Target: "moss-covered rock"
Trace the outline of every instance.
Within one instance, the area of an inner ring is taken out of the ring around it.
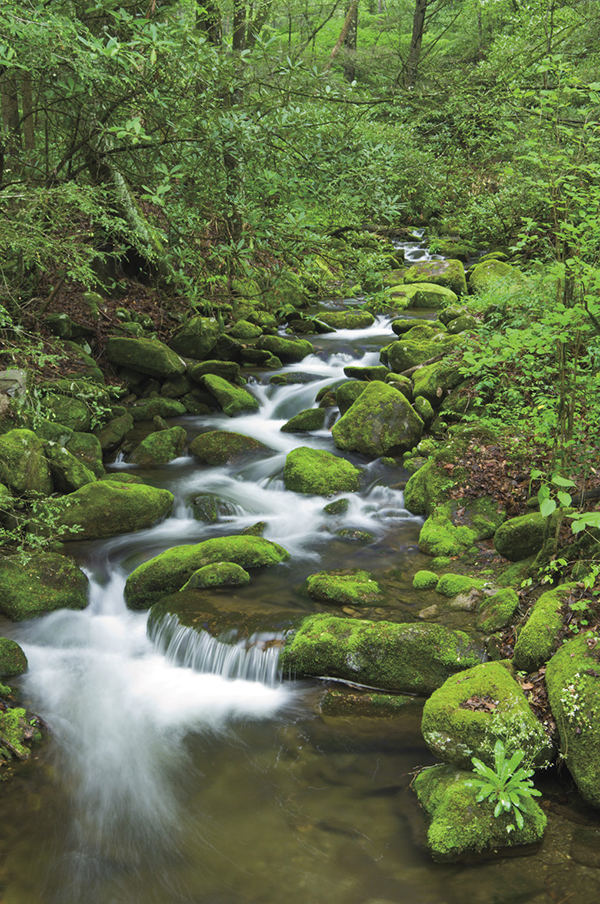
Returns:
[[[62,493],[70,493],[96,480],[96,475],[62,445],[49,441],[45,446],[45,453],[49,466],[54,488]]]
[[[323,507],[323,512],[328,515],[332,516],[344,514],[348,511],[350,502],[348,498],[339,498]]]
[[[262,329],[257,325],[245,320],[238,320],[231,329],[231,336],[244,342],[252,341],[262,335]]]
[[[404,284],[417,284],[426,283],[444,287],[451,290],[458,296],[468,293],[465,272],[463,264],[460,260],[449,260],[419,262],[411,266],[404,275]]]
[[[556,647],[560,631],[563,627],[563,620],[561,611],[566,601],[577,585],[573,583],[569,583],[542,594],[533,606],[526,623],[519,632],[514,651],[514,664],[516,668],[529,672],[535,671],[550,659]]]
[[[544,543],[547,521],[538,511],[507,520],[499,527],[494,536],[494,547],[499,554],[512,561],[519,561],[539,551]]]
[[[413,408],[423,421],[426,429],[430,426],[434,418],[435,414],[434,410],[430,402],[424,397],[421,395],[415,398],[413,402]]]
[[[448,331],[450,335],[457,335],[466,332],[474,332],[478,329],[479,324],[476,318],[469,314],[464,314],[454,319],[448,324]]]
[[[51,441],[59,443],[66,446],[70,438],[73,434],[73,429],[57,422],[49,420],[45,418],[41,418],[36,423],[35,433],[37,437],[45,442]]]
[[[100,444],[101,449],[107,453],[117,449],[125,437],[133,428],[134,420],[131,414],[128,413],[111,419],[108,423],[100,428],[97,428],[94,434]]]
[[[230,382],[238,385],[242,385],[240,365],[234,361],[207,360],[194,364],[188,371],[190,378],[197,383],[201,383],[204,376],[208,374],[216,375]]]
[[[383,365],[365,366],[349,365],[344,367],[344,373],[347,377],[358,380],[365,381],[380,380],[386,382],[386,378],[389,374],[388,368]]]
[[[404,396],[387,384],[379,381],[374,381],[367,384],[363,392],[350,408],[332,428],[332,436],[337,447],[344,450],[357,451],[370,456],[393,455],[414,447],[420,439],[423,431],[423,423]]]
[[[413,579],[413,587],[417,590],[433,590],[436,588],[439,578],[436,573],[426,570],[420,570],[415,575]]]
[[[106,355],[109,362],[115,365],[130,368],[144,374],[155,377],[170,377],[185,373],[186,366],[178,354],[163,343],[156,339],[111,337],[108,341],[106,348]]]
[[[222,327],[215,318],[198,316],[191,319],[173,338],[170,343],[171,348],[179,355],[198,360],[203,360],[209,357],[223,331]]]
[[[229,417],[233,417],[244,412],[258,410],[259,404],[256,398],[243,388],[234,386],[225,379],[215,375],[205,375],[202,379],[202,385],[214,396],[224,413]]]
[[[77,540],[103,538],[149,528],[168,517],[171,513],[174,501],[174,497],[169,491],[139,484],[131,484],[122,482],[101,480],[85,486],[68,496],[69,504],[61,513],[58,520],[59,525],[67,529],[65,537]]]
[[[353,492],[359,489],[361,478],[361,471],[350,463],[324,450],[313,449],[308,447],[298,447],[287,454],[284,470],[284,482],[287,489],[300,493],[320,495],[332,495],[338,493]]]
[[[389,366],[391,370],[400,374],[404,371],[422,364],[429,359],[441,354],[449,353],[461,345],[462,340],[458,337],[452,337],[446,331],[435,334],[432,338],[424,339],[416,339],[403,337],[393,342],[380,351],[380,357],[383,363]]]
[[[91,428],[92,418],[90,408],[86,402],[81,399],[54,393],[47,393],[41,401],[42,410],[46,418],[53,420],[75,431],[87,432]]]
[[[518,594],[511,587],[506,587],[489,596],[484,597],[480,605],[476,623],[478,629],[488,634],[498,630],[509,624],[513,617],[519,604]],[[519,667],[515,660],[515,667]]]
[[[134,422],[138,422],[148,420],[152,420],[157,416],[164,418],[169,418],[182,416],[187,412],[184,404],[178,400],[161,397],[156,397],[142,399],[136,402],[130,407],[129,412]],[[100,431],[97,435],[101,437]],[[114,420],[109,423],[114,424]]]
[[[400,390],[411,403],[413,399],[413,384],[409,377],[398,374],[392,372],[388,372],[384,380],[384,382],[395,386],[395,388]]]
[[[476,540],[477,534],[475,529],[465,524],[457,525],[451,520],[452,506],[448,503],[438,505],[424,523],[419,536],[419,551],[431,556],[459,556],[472,546]],[[413,476],[417,475],[427,466],[425,465]]]
[[[513,678],[509,663],[485,662],[451,677],[431,695],[424,707],[422,725],[423,737],[434,755],[444,761],[462,768],[470,768],[472,756],[478,757],[489,766],[494,767],[494,747],[496,740],[501,739],[510,755],[519,750],[524,751],[526,763],[539,767],[550,764],[554,749],[541,724],[534,715],[520,686]]]
[[[280,428],[282,432],[295,433],[308,432],[323,429],[326,416],[326,410],[319,408],[312,408],[300,412],[289,420]]]
[[[456,364],[444,360],[421,367],[413,374],[414,397],[423,397],[433,406],[437,407],[450,390],[459,385],[463,379]]]
[[[194,572],[180,591],[197,590],[222,586],[246,586],[250,581],[250,574],[239,565],[231,562],[217,562],[205,566]]]
[[[337,387],[335,394],[335,398],[341,414],[344,415],[365,390],[367,383],[356,380],[349,380]]]
[[[24,429],[13,429],[0,436],[0,481],[17,495],[49,495],[52,491],[52,483],[49,467],[44,452],[44,444],[32,431]]]
[[[143,467],[152,467],[170,462],[181,455],[187,443],[187,435],[184,427],[176,426],[171,428],[152,433],[143,440],[133,451],[128,460]]]
[[[427,695],[442,684],[449,676],[472,666],[481,658],[466,634],[437,625],[426,624],[400,624],[341,618],[327,615],[312,615],[303,620],[299,629],[286,640],[281,660],[284,670],[300,675],[336,677],[383,689]]]
[[[511,265],[498,260],[491,259],[478,264],[470,271],[469,280],[469,285],[472,290],[478,293],[487,291],[500,283],[504,284],[511,283],[517,285],[522,284],[522,275],[518,269]]]
[[[273,355],[279,358],[284,364],[299,362],[309,355],[314,353],[314,346],[307,340],[299,340],[287,339],[277,336],[262,336],[257,343],[257,347],[268,351]]]
[[[0,637],[0,677],[8,677],[20,675],[27,670],[28,664],[26,656],[19,644],[14,640],[4,637]]]
[[[488,854],[495,856],[498,849],[533,844],[541,841],[547,824],[547,818],[536,802],[530,798],[523,806],[524,826],[519,829],[511,813],[502,812],[498,818],[494,816],[495,803],[488,800],[477,802],[480,786],[476,783],[472,772],[459,771],[450,766],[436,766],[418,773],[412,785],[421,804],[431,819],[427,836],[428,843],[433,859],[439,862],[450,862]]]
[[[98,478],[103,477],[105,473],[103,462],[102,447],[100,441],[95,435],[88,433],[74,431],[69,438],[64,444],[68,451],[76,458]]]
[[[381,599],[383,594],[378,584],[371,574],[361,570],[355,569],[350,572],[336,571],[322,572],[309,576],[307,580],[308,595],[321,602],[340,605],[376,605]]]
[[[545,676],[550,706],[558,729],[561,753],[582,797],[593,807],[600,809],[600,774],[597,766],[600,761],[600,721],[597,716],[600,711],[600,635],[595,631],[585,631],[561,646],[548,663]]]
[[[253,453],[268,452],[268,448],[262,443],[255,439],[242,434],[224,431],[213,431],[199,435],[193,440],[189,448],[190,454],[202,464],[210,466],[218,466],[236,461],[246,455]]]
[[[474,589],[480,590],[484,587],[486,582],[484,580],[475,578],[469,575],[464,575],[452,573],[446,573],[439,578],[436,588],[437,592],[449,598],[454,597],[460,594],[469,593]]]
[[[260,537],[246,536],[232,536],[207,540],[195,545],[174,547],[138,567],[127,579],[125,590],[125,599],[128,606],[133,609],[141,609],[148,608],[162,597],[181,589],[194,572],[205,566],[221,562],[231,562],[247,568],[275,565],[290,558],[288,552],[277,544]]]
[[[319,319],[335,329],[349,330],[358,329],[363,329],[372,326],[375,321],[373,314],[366,310],[360,310],[338,311],[332,311],[322,310],[318,312]]]
[[[0,711],[0,765],[9,762],[13,759],[26,760],[31,756],[31,747],[42,739],[38,719],[21,707],[3,707],[3,711]]]
[[[167,398],[174,399],[180,399],[192,389],[190,381],[186,375],[178,375],[164,381],[161,387],[160,392],[161,395]]]
[[[0,575],[0,612],[9,618],[18,621],[36,617],[61,608],[82,609],[87,606],[88,579],[72,558],[53,553],[36,553],[25,563],[6,557],[1,560]]]

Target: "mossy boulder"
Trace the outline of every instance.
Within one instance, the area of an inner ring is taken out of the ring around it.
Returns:
[[[525,762],[536,767],[548,765],[552,761],[554,749],[541,724],[534,715],[521,688],[512,675],[509,663],[485,662],[451,677],[426,701],[423,713],[422,731],[425,742],[437,758],[461,768],[470,768],[473,755],[490,767],[494,767],[494,746],[497,739],[501,739],[510,755],[520,749],[525,755]]]
[[[230,332],[233,337],[244,342],[252,341],[262,335],[262,328],[254,324],[253,324],[246,320],[240,320],[235,323]]]
[[[218,466],[231,463],[249,454],[271,451],[264,444],[253,438],[242,434],[224,431],[212,431],[200,435],[193,440],[189,448],[189,452],[196,460],[205,465],[212,466]]]
[[[134,421],[133,416],[128,413],[113,418],[106,424],[100,428],[97,428],[94,434],[98,441],[102,450],[108,453],[118,448],[126,435],[133,429]]]
[[[476,318],[469,314],[464,314],[454,319],[448,324],[447,328],[450,335],[457,335],[466,332],[474,332],[478,329],[479,324]]]
[[[103,477],[105,473],[103,462],[102,446],[98,438],[94,435],[89,433],[74,431],[69,438],[64,444],[67,450],[76,458],[98,478]]]
[[[280,428],[282,432],[293,433],[309,432],[317,430],[323,429],[326,416],[326,410],[319,408],[312,408],[300,412],[289,420]]]
[[[85,485],[96,481],[96,475],[64,447],[58,443],[48,442],[45,446],[45,453],[49,466],[54,488],[62,493],[70,493]]]
[[[41,740],[41,735],[38,719],[21,707],[3,707],[0,713],[0,766],[14,759],[22,761],[27,760],[31,754],[31,746]]]
[[[577,586],[574,582],[560,586],[541,595],[535,603],[524,626],[519,632],[514,651],[514,664],[517,669],[523,670],[529,673],[536,670],[549,660],[556,647],[559,635],[563,626],[563,619],[561,611],[570,595]]]
[[[296,363],[302,360],[309,355],[314,353],[314,346],[307,340],[299,340],[287,339],[277,336],[262,336],[257,343],[257,347],[268,351],[273,355],[280,359],[284,364],[291,363]]]
[[[340,385],[336,390],[335,394],[335,398],[341,414],[344,415],[351,407],[354,403],[365,390],[367,383],[356,380],[348,380]]]
[[[435,414],[433,407],[429,401],[421,395],[415,398],[413,402],[413,408],[423,421],[426,429],[430,426],[434,418]]]
[[[48,463],[44,453],[44,444],[32,431],[24,429],[13,429],[0,436],[0,481],[4,484],[14,493],[18,495],[49,495],[52,491],[52,482]]]
[[[585,631],[563,644],[547,663],[545,679],[550,706],[558,729],[561,753],[582,797],[593,807],[600,809],[600,773],[597,766],[600,761],[600,679],[600,634],[595,631]]]
[[[259,404],[256,398],[243,388],[234,386],[225,379],[215,375],[205,375],[202,379],[202,384],[211,394],[216,399],[224,414],[230,417],[249,411],[259,410]]]
[[[207,540],[195,545],[174,547],[138,567],[128,578],[125,587],[125,599],[128,606],[133,609],[146,609],[163,597],[181,589],[194,573],[205,566],[221,562],[232,562],[246,569],[274,565],[287,560],[289,556],[286,550],[277,544],[260,537],[248,536],[232,536]]]
[[[61,513],[58,520],[59,525],[67,529],[65,537],[73,540],[97,539],[149,528],[170,516],[175,498],[169,491],[139,484],[102,480],[87,485],[69,495],[68,499],[69,505]]]
[[[543,547],[546,531],[547,521],[540,512],[534,512],[507,520],[499,527],[494,536],[494,547],[498,553],[511,561],[518,561],[538,552]]]
[[[136,402],[130,407],[129,412],[134,422],[138,422],[148,420],[152,420],[157,416],[164,418],[169,418],[182,416],[187,412],[184,404],[178,400],[155,396],[157,397],[142,399]]]
[[[72,428],[44,418],[40,418],[36,423],[35,433],[37,437],[45,442],[51,441],[66,445],[74,432]]]
[[[198,360],[207,359],[214,348],[219,337],[223,331],[222,327],[215,318],[198,316],[191,319],[173,338],[170,343],[171,348],[179,355]]]
[[[239,363],[232,361],[207,360],[194,364],[188,371],[190,378],[197,383],[201,383],[204,376],[210,374],[218,376],[234,384],[241,385],[243,381],[241,379],[241,369]]]
[[[81,399],[54,393],[47,393],[43,398],[41,403],[43,412],[46,418],[53,420],[75,431],[87,432],[91,427],[92,420],[91,411],[87,403]]]
[[[365,381],[380,380],[385,382],[389,372],[388,368],[383,365],[365,366],[349,365],[344,367],[344,373],[347,377],[358,380]]]
[[[485,586],[486,582],[481,579],[475,578],[469,575],[464,575],[452,573],[446,573],[439,578],[436,588],[437,592],[449,598],[454,597],[460,594],[467,594],[474,590],[480,590]]]
[[[472,546],[476,540],[477,534],[475,529],[465,524],[455,525],[452,519],[452,505],[448,503],[438,506],[426,520],[419,535],[419,550],[428,555],[436,557],[443,556],[459,556]],[[416,475],[427,466],[425,465],[416,472]]]
[[[348,410],[332,428],[332,435],[337,448],[349,451],[356,451],[373,457],[398,454],[415,446],[420,440],[423,430],[423,422],[403,395],[388,384],[378,381],[374,381],[367,384],[364,391]]]
[[[287,489],[300,493],[319,495],[333,495],[339,493],[353,492],[358,490],[361,482],[361,471],[353,465],[327,451],[298,446],[287,455],[284,468],[284,482]]]
[[[9,618],[18,621],[36,617],[63,608],[80,610],[87,606],[88,578],[79,568],[74,559],[54,553],[35,553],[25,564],[16,559],[6,557],[1,560],[0,575],[0,612]]]
[[[421,364],[437,355],[449,353],[462,344],[460,337],[452,337],[445,331],[434,334],[431,338],[417,339],[403,337],[393,342],[380,351],[380,357],[381,361],[390,367],[392,371],[400,374],[404,371]]]
[[[460,260],[449,260],[419,262],[408,268],[404,275],[404,284],[419,284],[426,283],[444,287],[451,290],[458,296],[467,294],[467,286],[465,272],[463,264]]]
[[[19,644],[14,640],[4,637],[0,637],[0,677],[10,677],[19,675],[27,670],[28,664],[26,656]]]
[[[457,365],[445,360],[418,368],[413,375],[413,391],[415,397],[423,397],[434,407],[438,406],[449,391],[459,385],[463,379]]]
[[[192,389],[190,381],[186,375],[177,375],[163,382],[159,393],[166,398],[176,399],[180,399]]]
[[[144,467],[152,467],[170,462],[181,455],[187,443],[187,435],[184,427],[176,426],[171,428],[152,433],[143,440],[133,451],[129,457],[129,461]]]
[[[178,354],[163,343],[156,339],[113,337],[108,340],[106,348],[106,356],[109,362],[115,365],[128,368],[153,377],[166,378],[185,373],[186,366]]]
[[[389,371],[385,377],[384,382],[394,386],[398,390],[402,392],[408,400],[411,404],[413,400],[413,384],[409,377],[398,374]]]
[[[361,310],[339,311],[332,311],[322,310],[318,312],[318,316],[321,321],[336,329],[349,330],[355,330],[367,328],[373,325],[375,319],[372,313],[363,309]]]
[[[354,606],[375,605],[381,601],[383,595],[380,587],[372,575],[362,570],[355,569],[349,573],[336,571],[322,572],[309,576],[307,580],[307,588],[310,596],[321,602],[345,606],[345,605]]]
[[[439,862],[451,862],[474,858],[479,859],[487,854],[497,856],[498,849],[530,845],[541,841],[547,824],[547,818],[535,800],[529,798],[523,808],[524,824],[522,829],[518,828],[511,812],[502,812],[498,818],[494,814],[495,803],[488,800],[477,802],[480,786],[475,782],[473,773],[457,770],[450,766],[434,766],[419,773],[414,780],[412,787],[431,820],[427,835],[428,845],[433,859]]]
[[[487,291],[500,283],[504,285],[508,283],[519,285],[523,280],[522,275],[516,267],[498,260],[491,259],[478,264],[470,271],[469,281],[469,285],[472,290],[478,293]]]
[[[439,579],[439,577],[436,573],[426,570],[420,570],[414,575],[413,584],[414,589],[419,590],[435,590]]]
[[[205,566],[194,572],[180,591],[197,590],[222,586],[246,586],[250,581],[250,574],[239,565],[231,562],[217,562]]]
[[[484,597],[479,608],[476,624],[477,628],[487,634],[497,631],[510,623],[519,605],[519,596],[511,587],[506,587],[491,595]],[[517,664],[515,659],[515,667],[520,668]]]
[[[437,688],[451,675],[475,665],[481,658],[467,634],[437,625],[427,624],[398,624],[382,621],[358,620],[320,614],[306,617],[296,632],[287,638],[280,662],[284,670],[298,675],[335,677],[387,690],[427,695]]]

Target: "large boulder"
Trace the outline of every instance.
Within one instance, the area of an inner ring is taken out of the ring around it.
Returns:
[[[44,454],[44,444],[32,431],[24,429],[12,429],[0,437],[0,481],[16,494],[21,495],[49,495],[52,491],[52,483],[48,463]]]
[[[431,819],[427,835],[428,845],[433,859],[439,862],[449,862],[486,855],[495,856],[498,849],[533,844],[541,841],[548,821],[544,813],[532,797],[523,802],[524,828],[519,828],[512,812],[502,811],[497,818],[494,813],[495,802],[488,799],[481,802],[477,800],[480,788],[472,772],[459,771],[450,766],[435,766],[418,773],[412,785],[420,803]]]
[[[224,413],[229,417],[233,417],[244,412],[258,410],[259,406],[258,400],[246,390],[240,387],[234,386],[227,380],[215,375],[206,375],[201,378],[202,385],[214,396]]]
[[[441,354],[447,354],[461,345],[461,337],[454,337],[443,331],[436,334],[429,338],[413,338],[407,333],[400,339],[392,343],[381,350],[380,357],[384,364],[388,364],[393,372],[400,374],[406,370],[422,364],[429,359]]]
[[[414,308],[434,310],[441,310],[450,305],[455,304],[458,300],[457,294],[450,289],[433,283],[422,282],[410,284],[397,285],[384,290],[390,299],[390,307],[399,310]]]
[[[74,559],[54,553],[34,553],[25,564],[14,558],[2,558],[0,568],[0,612],[9,618],[18,621],[35,617],[63,608],[82,609],[87,606],[88,577],[79,569]]]
[[[68,498],[69,505],[59,514],[58,525],[66,529],[65,538],[80,540],[103,538],[149,528],[168,517],[171,513],[174,501],[174,497],[169,491],[139,484],[102,480],[85,486],[71,494]]]
[[[418,368],[413,375],[414,393],[415,397],[423,397],[433,406],[437,407],[450,390],[459,385],[463,378],[459,372],[458,365],[444,360]]]
[[[530,673],[536,670],[549,660],[556,647],[563,625],[562,611],[566,601],[577,586],[575,583],[568,583],[542,594],[535,603],[525,624],[519,632],[514,651],[513,661],[516,668]]]
[[[284,363],[295,363],[301,361],[307,356],[314,353],[314,348],[308,340],[295,340],[287,339],[277,336],[263,336],[257,341],[257,348],[267,350],[273,355],[280,359]]]
[[[498,260],[487,260],[476,265],[470,272],[469,281],[469,285],[472,290],[478,293],[484,292],[499,284],[520,284],[523,280],[522,274],[516,267]]]
[[[163,343],[156,339],[126,338],[113,337],[108,340],[106,348],[106,355],[109,362],[118,366],[130,368],[141,373],[154,377],[170,377],[184,373],[186,368],[185,362],[176,353]]]
[[[138,567],[127,579],[125,590],[125,599],[128,606],[133,609],[141,609],[148,608],[163,597],[181,589],[191,577],[193,573],[206,566],[220,562],[230,562],[241,566],[246,569],[274,565],[289,559],[287,551],[277,544],[260,537],[246,536],[232,536],[207,540],[196,545],[175,547],[166,551]]]
[[[88,433],[74,431],[66,441],[63,441],[66,449],[98,478],[103,477],[105,473],[103,462],[102,446],[99,440],[95,435]]]
[[[309,432],[317,430],[323,429],[326,416],[326,410],[321,408],[311,408],[300,412],[288,421],[280,428],[282,432],[295,433]]]
[[[470,768],[472,757],[477,757],[490,767],[494,767],[494,746],[497,739],[502,739],[507,751],[511,754],[522,749],[527,763],[539,767],[549,765],[553,756],[553,746],[540,723],[534,715],[520,686],[511,674],[510,665],[499,662],[485,662],[450,678],[427,699],[423,712],[422,731],[425,742],[436,757],[461,768]]]
[[[87,403],[82,399],[61,394],[50,392],[44,396],[41,403],[43,411],[46,417],[74,431],[86,432],[91,428],[92,420],[91,410]]]
[[[162,397],[152,397],[154,398],[141,399],[134,403],[129,410],[129,414],[135,422],[147,420],[152,420],[157,416],[163,418],[169,418],[181,416],[186,414],[186,408],[184,404],[178,400]],[[114,425],[114,420],[109,423]]]
[[[355,380],[348,380],[340,385],[335,391],[335,398],[341,415],[345,414],[364,391],[366,388],[366,382]]]
[[[263,443],[251,437],[233,432],[223,431],[212,431],[200,435],[193,440],[189,448],[189,452],[196,460],[205,465],[212,466],[218,466],[234,462],[251,453],[271,451]]]
[[[241,369],[239,364],[234,361],[208,360],[196,363],[190,367],[188,373],[191,380],[200,383],[205,375],[210,374],[215,375],[236,384],[241,385]]]
[[[5,637],[0,637],[0,677],[9,677],[19,675],[27,670],[28,664],[26,656],[22,649],[16,641]]]
[[[187,435],[184,427],[176,426],[166,430],[160,430],[149,435],[135,448],[129,457],[129,461],[145,468],[168,463],[181,455],[187,443]]]
[[[381,601],[383,595],[380,587],[371,574],[362,570],[355,569],[350,572],[320,572],[309,576],[307,580],[307,587],[309,595],[320,602],[346,606],[364,606],[375,605]]]
[[[375,622],[319,614],[306,617],[297,631],[286,640],[281,661],[284,670],[299,675],[339,678],[388,690],[427,695],[442,685],[447,678],[479,663],[481,656],[466,633],[433,624],[397,624],[383,621]]]
[[[426,283],[441,286],[451,290],[457,295],[467,294],[467,286],[464,266],[460,260],[448,260],[419,262],[411,266],[404,274],[404,283],[409,284],[419,284]]]
[[[547,524],[547,520],[539,511],[506,520],[498,529],[494,537],[494,547],[499,554],[512,561],[520,561],[538,552],[544,544]]]
[[[61,444],[49,441],[45,446],[45,454],[49,465],[54,488],[62,493],[70,493],[85,485],[96,481],[96,475],[77,458],[73,455]]]
[[[209,588],[227,586],[246,586],[250,581],[250,574],[239,565],[231,562],[217,562],[206,566],[195,571],[185,585],[181,588],[181,592],[192,590],[201,590]]]
[[[592,806],[600,809],[600,772],[597,767],[600,760],[600,679],[600,634],[596,631],[585,631],[562,645],[548,663],[545,676],[550,706],[558,729],[561,753],[582,797]]]
[[[133,429],[134,421],[132,415],[128,413],[113,418],[106,424],[102,427],[96,429],[95,436],[102,450],[108,452],[112,451],[120,445],[126,435]]]
[[[349,330],[369,328],[375,321],[373,314],[366,310],[332,311],[322,310],[317,314],[320,320],[335,329]]]
[[[344,450],[359,452],[366,455],[375,457],[398,454],[416,446],[420,439],[424,428],[423,422],[403,395],[390,385],[379,381],[374,381],[369,383],[357,399],[332,429],[332,436],[337,447]]]
[[[189,358],[200,360],[208,358],[222,332],[223,328],[215,318],[198,316],[191,319],[173,338],[170,343],[171,348],[179,355]]]
[[[361,471],[350,463],[324,450],[319,450],[306,447],[298,447],[287,454],[284,470],[284,482],[287,489],[300,493],[320,495],[331,495],[344,492],[353,492],[359,489],[361,478]]]

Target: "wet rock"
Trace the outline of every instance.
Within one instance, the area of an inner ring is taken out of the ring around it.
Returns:
[[[373,314],[366,310],[334,311],[321,310],[318,314],[319,319],[326,324],[336,329],[350,330],[367,328],[372,325],[375,321]]]
[[[95,431],[95,435],[103,451],[110,452],[118,448],[124,438],[133,428],[134,420],[131,414],[126,414],[112,419],[105,425]]]
[[[298,362],[302,360],[310,354],[314,354],[314,348],[311,343],[306,340],[293,340],[287,339],[277,336],[263,336],[257,343],[257,348],[268,350],[273,355],[277,357],[285,364]]]
[[[381,601],[383,595],[380,587],[372,575],[364,571],[356,569],[348,573],[336,571],[322,572],[309,576],[307,580],[308,595],[321,602],[342,605],[373,605]]]
[[[233,417],[244,412],[258,410],[259,406],[258,400],[243,388],[234,386],[225,379],[215,375],[206,375],[201,378],[202,384],[216,399],[224,413],[229,417]]]
[[[519,561],[539,551],[544,543],[547,522],[540,512],[533,513],[513,518],[506,521],[499,527],[494,536],[494,547],[499,554],[512,561]]]
[[[352,528],[344,528],[336,532],[336,535],[343,539],[355,542],[373,542],[373,535],[366,531]]]
[[[292,372],[287,372],[289,373],[277,374],[270,377],[269,382],[270,384],[281,385],[286,385],[305,384],[318,381],[322,378],[312,373]],[[316,400],[319,401],[319,393]]]
[[[63,608],[82,609],[87,606],[88,579],[78,567],[74,559],[54,553],[35,553],[25,564],[16,559],[3,557],[0,569],[0,612],[9,618],[18,621],[36,617]]]
[[[210,524],[216,523],[223,518],[229,517],[236,514],[236,508],[234,504],[222,499],[217,496],[209,494],[198,494],[190,498],[189,503],[191,507],[194,518],[205,523]]]
[[[28,664],[26,656],[19,644],[14,640],[4,637],[0,637],[0,677],[10,677],[19,675],[27,670]]]
[[[439,608],[435,603],[432,606],[426,607],[418,612],[418,617],[424,620],[432,619],[438,617],[439,613]]]
[[[83,487],[69,495],[69,506],[58,516],[58,524],[67,529],[64,536],[74,540],[97,539],[149,528],[163,520],[171,514],[174,498],[169,491],[148,486],[112,481],[101,480]]]
[[[571,843],[570,854],[574,861],[588,867],[595,869],[600,868],[600,829],[589,826],[577,826],[573,834]]]
[[[271,451],[264,444],[253,438],[242,434],[224,431],[212,431],[200,435],[193,440],[189,448],[190,453],[200,463],[210,466],[217,466],[234,462],[251,453],[267,452]]]
[[[234,563],[228,562],[219,562],[202,567],[193,573],[187,583],[183,586],[182,591],[193,590],[200,590],[211,587],[228,586],[246,586],[250,581],[250,576],[248,572],[240,566]]]
[[[441,286],[451,290],[458,296],[468,293],[464,266],[460,260],[449,260],[420,262],[411,266],[404,275],[404,284],[417,284],[426,283]]]
[[[133,609],[145,609],[163,597],[181,589],[195,571],[205,566],[219,562],[232,562],[246,568],[274,565],[287,560],[290,556],[282,547],[261,537],[241,536],[232,536],[208,540],[195,545],[174,547],[138,567],[127,579],[125,590],[125,599],[128,606]]]
[[[280,428],[282,432],[294,433],[299,432],[309,432],[322,429],[324,426],[326,415],[325,409],[315,408],[302,411],[288,421]]]
[[[451,675],[479,663],[481,657],[466,634],[437,625],[423,624],[397,624],[383,621],[375,622],[324,615],[312,615],[303,620],[299,629],[287,639],[282,656],[282,666],[297,674],[335,677],[388,690],[428,695],[439,686]]]
[[[349,500],[345,498],[335,500],[324,507],[323,512],[328,515],[336,515],[345,514],[349,508]]]
[[[307,447],[300,447],[293,450],[287,455],[284,470],[284,482],[287,489],[302,493],[320,495],[332,495],[337,493],[358,491],[362,475],[360,470],[348,462],[326,451],[314,449]]]
[[[23,429],[13,429],[0,436],[0,481],[17,495],[49,495],[52,491],[52,483],[48,463],[44,454],[44,444],[32,431]]]
[[[45,446],[45,453],[49,466],[54,488],[62,493],[70,493],[96,480],[95,474],[63,446],[53,442],[47,442]]]
[[[526,762],[537,767],[548,765],[553,757],[554,749],[541,724],[534,715],[521,688],[512,675],[509,663],[485,662],[451,677],[431,695],[424,708],[422,726],[424,740],[437,758],[461,768],[471,768],[471,757],[476,756],[489,766],[494,767],[494,744],[498,738],[502,739],[508,752],[524,751]]]
[[[183,374],[187,367],[177,353],[156,339],[125,338],[113,337],[108,340],[106,348],[106,355],[109,362],[118,366],[127,367],[153,377],[162,377],[167,378]]]
[[[365,389],[351,407],[332,428],[332,436],[337,447],[344,450],[360,452],[373,457],[398,454],[417,445],[422,435],[423,423],[404,396],[385,383],[375,381],[367,384]]]
[[[215,347],[218,339],[223,332],[222,328],[216,319],[198,316],[191,319],[175,336],[170,343],[171,348],[179,355],[189,358],[200,360],[206,359]]]
[[[187,435],[184,427],[177,426],[164,430],[160,430],[149,435],[135,448],[129,457],[129,461],[144,467],[151,467],[167,463],[177,458],[182,454],[187,442]]]

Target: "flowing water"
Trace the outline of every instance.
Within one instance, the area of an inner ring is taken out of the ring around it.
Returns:
[[[302,589],[306,575],[326,568],[359,566],[375,573],[386,590],[385,601],[367,616],[411,621],[424,603],[412,589],[412,573],[428,561],[416,551],[420,522],[403,508],[402,471],[349,455],[364,471],[363,490],[351,495],[344,515],[326,515],[323,497],[300,496],[284,489],[281,477],[286,453],[300,444],[333,450],[328,429],[309,435],[282,434],[280,427],[290,417],[313,404],[320,388],[342,378],[345,364],[378,364],[379,348],[391,338],[389,321],[381,316],[370,329],[316,337],[317,354],[283,371],[311,375],[310,382],[275,387],[263,373],[249,387],[261,404],[260,412],[240,417],[181,418],[191,438],[204,430],[227,429],[257,437],[272,451],[235,467],[204,468],[185,456],[165,467],[140,473],[148,483],[169,488],[177,497],[173,516],[155,529],[102,541],[70,544],[91,579],[91,600],[85,612],[60,611],[22,626],[0,625],[23,644],[31,666],[21,685],[30,706],[47,721],[52,738],[38,761],[22,767],[0,796],[0,904],[280,904],[455,904],[545,902],[547,889],[567,894],[576,868],[580,889],[597,901],[596,872],[561,858],[499,861],[478,866],[435,866],[417,842],[424,826],[408,787],[413,769],[432,761],[420,738],[420,702],[408,703],[403,716],[375,718],[321,705],[331,685],[316,681],[297,682],[279,674],[276,649],[283,633],[302,613],[323,611]],[[208,630],[198,635],[170,618],[147,629],[147,614],[127,610],[123,601],[124,579],[137,565],[170,546],[237,532],[258,521],[266,522],[265,536],[290,550],[291,562],[254,574],[248,588],[203,592],[202,617]],[[208,525],[192,518],[189,500],[200,493],[219,497],[218,520]],[[550,830],[547,851],[559,850],[564,820]],[[355,541],[338,533],[367,531],[372,539]]]

